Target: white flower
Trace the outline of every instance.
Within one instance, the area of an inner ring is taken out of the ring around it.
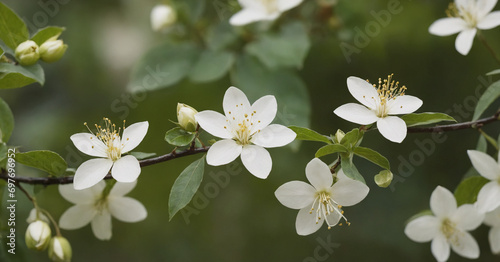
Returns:
[[[459,33],[455,42],[455,46],[458,52],[463,55],[467,55],[469,52],[472,46],[474,38],[478,29],[491,29],[500,25],[500,12],[497,11],[490,13],[497,3],[497,0],[455,0],[455,3],[450,4],[449,10],[447,10],[448,18],[437,19],[429,28],[429,33],[440,36],[446,36]]]
[[[251,106],[246,96],[242,91],[234,87],[230,87],[225,93],[223,101],[223,107],[225,116],[217,112],[209,110],[203,111],[194,116],[200,126],[209,133],[215,136],[223,139],[212,145],[207,154],[207,164],[214,166],[224,165],[231,162],[241,155],[241,159],[243,164],[251,174],[259,178],[266,179],[272,168],[272,160],[269,153],[265,148],[281,147],[288,144],[294,140],[296,136],[295,132],[284,126],[276,124],[270,125],[277,113],[277,103],[275,97],[271,95],[262,97],[256,101]]]
[[[351,224],[347,220],[342,210],[342,206],[351,206],[357,204],[367,196],[369,189],[364,183],[348,178],[341,170],[337,175],[337,180],[334,184],[334,179],[328,166],[318,158],[315,158],[306,165],[306,175],[311,185],[301,181],[293,181],[285,183],[276,190],[275,195],[280,202],[286,207],[294,209],[300,209],[296,221],[296,230],[299,235],[308,235],[317,231],[322,225],[324,220],[329,229],[338,224],[341,218],[344,218],[347,224]]]
[[[333,111],[336,115],[348,121],[363,125],[371,124],[377,121],[377,127],[381,134],[387,139],[393,142],[401,143],[407,135],[407,127],[405,122],[398,117],[391,115],[408,114],[413,112],[420,108],[423,103],[419,98],[404,94],[406,86],[398,87],[399,82],[392,80],[393,75],[389,75],[383,82],[379,77],[378,87],[360,78],[351,76],[347,80],[348,89],[352,96],[365,106],[353,103],[349,103],[341,106]]]
[[[479,226],[482,222],[484,217],[483,213],[478,212],[474,205],[469,204],[465,204],[457,208],[457,203],[452,193],[445,188],[438,186],[431,195],[430,204],[431,209],[434,215],[426,215],[417,218],[408,223],[405,229],[405,234],[412,240],[416,242],[427,242],[432,240],[431,246],[431,250],[437,261],[445,261],[449,258],[450,252],[450,246],[457,254],[470,259],[478,258],[480,253],[479,247],[476,241],[467,231],[473,230]]]
[[[109,240],[112,235],[112,229],[111,218],[112,216],[121,221],[130,223],[142,221],[147,217],[147,212],[144,206],[139,202],[132,198],[123,196],[132,191],[136,184],[136,181],[129,183],[123,183],[117,182],[106,196],[106,182],[101,181],[92,187],[82,190],[76,190],[70,185],[59,185],[59,192],[64,198],[75,205],[71,207],[63,213],[59,220],[59,224],[61,228],[69,230],[78,229],[90,223],[94,234],[99,240]]]
[[[111,174],[118,182],[131,182],[136,180],[141,171],[139,162],[133,155],[121,156],[132,150],[139,145],[145,136],[150,124],[146,121],[133,124],[123,130],[122,138],[119,137],[120,129],[116,129],[115,125],[111,123],[109,119],[104,118],[105,123],[105,127],[97,126],[97,133],[80,133],[72,135],[71,139],[77,149],[86,154],[92,156],[101,158],[88,160],[77,168],[74,178],[74,189],[83,189],[88,188],[96,184],[104,178],[111,169]]]
[[[238,1],[242,7],[242,10],[233,15],[230,19],[230,24],[236,26],[240,26],[248,24],[253,22],[260,21],[271,21],[277,19],[282,13],[299,5],[303,0],[238,0]]]
[[[482,152],[474,150],[468,150],[467,152],[474,168],[478,171],[480,175],[491,181],[484,185],[479,192],[477,199],[476,205],[479,211],[484,213],[492,211],[500,206],[500,164],[496,161],[490,156]]]
[[[26,231],[25,237],[25,241],[28,248],[39,251],[44,250],[48,247],[51,239],[51,230],[49,225],[45,222],[40,220],[36,220],[35,222],[30,223]]]
[[[152,9],[150,17],[152,29],[155,31],[161,31],[175,23],[177,19],[177,15],[176,12],[171,6],[161,4],[163,5],[157,5]]]
[[[494,210],[490,212],[485,215],[484,223],[492,228],[490,230],[489,233],[489,241],[492,253],[496,254],[500,254],[500,207],[499,207]]]

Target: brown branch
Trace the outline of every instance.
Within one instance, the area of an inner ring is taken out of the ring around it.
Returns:
[[[499,120],[500,115],[500,111],[492,116],[481,119],[474,121],[465,122],[461,123],[447,125],[443,125],[431,127],[411,127],[407,128],[407,133],[423,133],[440,132],[453,131],[471,128],[477,128],[494,122]]]

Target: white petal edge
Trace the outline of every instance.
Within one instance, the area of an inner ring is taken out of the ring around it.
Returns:
[[[500,167],[498,163],[492,157],[487,154],[480,151],[474,150],[468,150],[467,153],[469,157],[474,168],[478,171],[480,175],[490,180],[495,180],[500,179]]]
[[[451,219],[456,223],[456,226],[466,231],[473,230],[480,226],[483,220],[484,220],[485,214],[478,211],[476,207],[472,204],[465,204],[461,205],[453,215]]]
[[[307,207],[313,203],[316,190],[310,185],[304,182],[300,181],[291,181],[286,183],[281,186],[275,191],[275,195],[279,202],[283,205],[289,208],[294,209],[301,209]]]
[[[207,153],[207,164],[214,166],[218,166],[227,164],[233,161],[241,154],[242,150],[242,146],[237,144],[234,140],[226,139],[218,141],[211,146]]]
[[[81,228],[91,222],[91,221],[97,213],[97,211],[94,207],[94,203],[90,204],[82,205],[75,205],[67,209],[61,216],[59,220],[59,226],[64,229],[68,230],[72,230]]]
[[[266,179],[270,173],[272,168],[272,160],[270,155],[268,151],[260,146],[254,145],[247,145],[242,148],[241,157],[242,162],[245,167],[250,173],[258,178]]]
[[[283,12],[293,8],[297,6],[303,2],[303,0],[277,0],[278,7],[281,12]]]
[[[231,125],[228,123],[227,118],[223,115],[217,112],[208,110],[197,113],[195,116],[195,119],[203,130],[214,136],[226,139],[232,138],[233,136],[229,130],[231,129]]]
[[[337,116],[351,122],[362,125],[366,125],[371,124],[375,122],[379,119],[376,115],[374,111],[369,109],[362,105],[353,103],[349,103],[341,106],[335,109],[334,112]]]
[[[118,182],[114,185],[109,194],[111,196],[116,196],[120,197],[125,195],[132,191],[135,187],[137,183],[137,180],[135,180],[135,181],[127,183]]]
[[[409,222],[406,226],[404,232],[408,238],[409,238],[413,241],[421,243],[430,241],[438,235],[440,228],[440,224],[437,218],[433,216],[423,216],[415,219]]]
[[[121,158],[115,162],[111,170],[111,176],[119,182],[128,183],[135,181],[141,173],[140,163],[133,155],[128,155]]]
[[[500,207],[500,185],[498,181],[491,181],[484,185],[479,192],[477,199],[476,206],[479,212],[483,212],[484,213],[492,211],[499,207]]]
[[[386,116],[388,117],[380,118],[377,122],[377,127],[382,135],[391,142],[400,143],[404,140],[407,134],[407,128],[406,124],[403,120],[398,117],[394,116]]]
[[[238,117],[238,116],[242,116],[250,111],[251,107],[247,97],[244,92],[237,88],[232,86],[226,90],[223,100],[223,108],[225,114],[229,119],[230,115]],[[231,112],[231,114],[228,113]]]
[[[307,179],[316,190],[323,190],[330,189],[333,183],[333,177],[327,164],[326,164],[318,158],[313,158],[306,166],[305,171]]]
[[[111,215],[121,221],[130,223],[137,222],[144,220],[147,216],[147,211],[143,204],[136,200],[132,198],[128,197],[117,197],[109,196],[108,201],[108,207]]]
[[[273,124],[268,126],[257,133],[253,136],[251,142],[257,145],[262,147],[269,148],[281,147],[286,145],[292,142],[296,137],[296,133],[290,129],[282,125],[277,124]]]
[[[444,236],[440,234],[433,239],[431,243],[431,251],[434,256],[438,262],[442,262],[447,261],[450,255],[450,246]]]
[[[365,106],[371,109],[375,109],[380,102],[379,96],[377,90],[373,86],[373,85],[366,81],[358,77],[350,76],[352,77],[348,77],[347,82],[348,89],[352,96],[358,101]]]
[[[138,146],[142,141],[146,135],[149,127],[149,123],[148,121],[145,121],[141,122],[135,123],[125,128],[122,135],[121,142],[123,146],[122,149],[121,154],[126,153],[132,150]]]
[[[429,33],[434,35],[441,36],[447,36],[452,35],[467,29],[467,24],[463,19],[459,18],[451,17],[453,18],[442,18],[435,21],[429,28]]]
[[[92,159],[85,162],[78,167],[75,173],[73,184],[74,185],[74,189],[79,190],[88,188],[94,186],[106,176],[110,170],[113,164],[113,161],[109,159]]]
[[[432,192],[430,200],[430,207],[432,211],[438,218],[449,217],[455,213],[457,209],[457,204],[453,194],[447,189],[438,185],[435,190]]]
[[[271,124],[274,119],[276,115],[278,106],[277,107],[277,102],[275,97],[271,95],[263,96],[252,104],[250,112],[251,116],[251,120],[253,124],[252,128],[252,132],[256,132],[257,130],[261,130]]]
[[[500,227],[495,227],[490,229],[488,237],[490,245],[491,250],[493,254],[500,254]]]
[[[456,50],[461,54],[466,56],[469,52],[472,46],[474,38],[476,34],[477,30],[476,28],[471,28],[473,29],[469,29],[465,30],[458,34],[455,43]]]
[[[323,224],[324,219],[320,220],[317,224],[316,221],[316,213],[314,213],[310,214],[310,210],[309,206],[299,210],[296,220],[296,230],[298,235],[300,235],[304,236],[309,235],[317,231]]]
[[[95,185],[89,188],[81,190],[75,190],[72,184],[60,185],[58,186],[59,192],[63,198],[70,202],[74,204],[89,204],[94,203],[95,198],[97,198],[105,187],[105,182],[101,180]]]
[[[500,227],[500,207],[499,207],[493,211],[486,213],[484,220],[484,224],[485,224],[491,227]]]
[[[500,11],[496,11],[489,14],[480,21],[477,26],[479,29],[486,30],[494,28],[500,25]]]
[[[457,232],[455,237],[454,235],[453,240],[452,242],[451,240],[451,246],[452,250],[461,256],[467,258],[471,259],[475,259],[479,257],[480,251],[479,247],[475,239],[467,232]]]
[[[71,136],[70,138],[73,143],[78,150],[88,155],[96,157],[108,157],[106,152],[107,148],[105,144],[94,135],[89,133],[78,133]]]
[[[408,95],[404,95],[398,97],[393,100],[390,100],[388,103],[389,108],[388,113],[390,115],[408,114],[414,112],[422,106],[423,102],[422,100],[414,96]]]
[[[497,0],[478,0],[477,7],[478,5],[477,14],[478,18],[484,18],[479,20],[483,20],[487,14],[491,12],[497,3]]]
[[[230,18],[229,23],[234,26],[243,26],[257,21],[268,20],[274,20],[279,17],[279,13],[273,13],[269,15],[268,15],[263,12],[259,10],[245,9],[243,9],[235,14]]]
[[[343,206],[351,206],[356,204],[362,201],[366,197],[369,192],[369,187],[363,183],[349,178],[341,179],[336,182],[332,187],[332,198],[339,204]]]
[[[91,222],[91,227],[93,232],[96,237],[97,238],[101,240],[110,240],[112,236],[112,231],[111,214],[107,211],[109,210],[104,210],[99,214],[97,214]]]

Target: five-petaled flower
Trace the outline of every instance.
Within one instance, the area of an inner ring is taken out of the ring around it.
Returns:
[[[481,224],[485,215],[479,212],[472,204],[465,204],[457,208],[457,203],[452,193],[445,188],[438,186],[431,195],[430,204],[431,209],[434,215],[425,215],[417,218],[409,222],[406,227],[404,233],[412,240],[418,242],[427,242],[432,240],[431,247],[431,251],[437,261],[445,261],[449,258],[450,252],[450,246],[458,254],[464,257],[472,259],[478,258],[480,253],[479,247],[476,241],[467,231],[473,230]]]
[[[407,127],[405,122],[398,117],[391,115],[407,114],[412,113],[422,106],[423,102],[419,98],[404,94],[406,86],[398,87],[399,82],[393,82],[391,73],[388,78],[383,80],[379,79],[378,87],[360,78],[352,76],[347,79],[347,83],[348,89],[352,96],[365,106],[353,103],[349,103],[341,106],[333,111],[336,115],[348,121],[363,125],[371,124],[377,121],[377,127],[382,135],[389,140],[393,142],[401,143],[407,135]]]
[[[224,165],[231,162],[241,155],[241,159],[244,165],[250,173],[259,178],[266,179],[272,168],[272,160],[269,153],[265,148],[281,147],[288,144],[294,140],[296,136],[295,132],[284,126],[276,124],[271,124],[277,113],[277,103],[275,97],[271,95],[265,96],[255,101],[251,106],[246,96],[242,91],[234,87],[230,87],[225,93],[223,101],[223,107],[225,116],[217,112],[209,110],[203,111],[195,115],[195,119],[203,129],[212,135],[223,139],[212,145],[207,154],[207,164],[214,166]]]
[[[300,181],[293,181],[285,183],[276,190],[275,195],[280,202],[285,206],[294,209],[300,209],[296,219],[296,230],[299,235],[308,235],[317,231],[322,226],[323,221],[327,224],[329,229],[338,224],[342,217],[349,226],[341,206],[351,206],[357,204],[367,196],[369,189],[364,183],[348,178],[341,170],[337,174],[335,183],[329,167],[318,158],[314,158],[307,165],[305,170],[307,178],[311,184]]]
[[[485,224],[491,227],[490,231],[489,232],[489,241],[491,250],[493,254],[500,254],[500,207],[499,207],[494,210],[488,213],[486,213],[484,220],[484,224]]]
[[[63,213],[59,220],[59,224],[61,228],[69,230],[78,229],[90,223],[94,234],[99,240],[109,240],[112,235],[111,215],[121,221],[130,223],[142,221],[147,217],[147,212],[144,206],[139,202],[132,198],[123,196],[130,192],[136,186],[136,181],[128,183],[122,183],[118,182],[109,190],[105,190],[107,184],[103,181],[100,182],[89,188],[82,190],[76,190],[70,185],[59,185],[59,192],[64,198],[75,205],[71,207]]]
[[[479,192],[477,199],[476,205],[479,211],[484,213],[492,211],[498,207],[500,207],[500,154],[499,157],[499,162],[495,161],[492,157],[482,152],[474,150],[468,150],[467,152],[474,168],[478,171],[480,175],[491,181],[484,185]]]
[[[131,182],[136,180],[141,171],[139,162],[134,156],[130,155],[122,156],[124,154],[132,150],[139,145],[145,136],[150,124],[146,121],[133,124],[126,128],[124,126],[121,138],[120,137],[120,128],[116,129],[116,126],[108,119],[104,117],[105,127],[97,126],[97,132],[95,136],[89,128],[90,133],[78,133],[71,136],[71,140],[80,151],[88,155],[101,158],[88,160],[77,168],[74,178],[74,188],[78,190],[88,188],[96,184],[100,181],[111,171],[111,175],[119,182]]]
[[[230,19],[229,23],[235,26],[240,26],[248,24],[253,22],[260,21],[271,21],[277,19],[282,13],[299,5],[303,0],[238,0],[238,1],[242,7],[242,10],[233,15]]]
[[[455,2],[451,3],[447,13],[449,17],[439,19],[432,24],[429,28],[429,33],[440,36],[447,36],[458,33],[455,43],[456,50],[463,55],[467,55],[472,47],[473,41],[478,29],[484,30],[487,29],[491,29],[500,25],[500,11],[491,12],[498,0],[455,0]]]

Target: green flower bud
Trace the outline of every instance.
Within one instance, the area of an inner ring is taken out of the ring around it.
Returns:
[[[71,261],[72,254],[72,250],[71,246],[69,242],[66,238],[59,236],[55,236],[50,242],[50,243],[48,251],[49,258],[53,261],[60,262],[67,262]]]
[[[25,239],[26,244],[28,248],[36,250],[41,251],[47,248],[51,239],[51,231],[50,227],[46,222],[39,220],[38,220],[30,224],[29,225],[26,232]]]
[[[15,54],[16,58],[19,63],[19,64],[24,65],[26,66],[35,64],[39,59],[40,58],[39,49],[38,45],[33,41],[29,40],[28,40],[24,42],[20,44],[19,44],[15,50]]]
[[[342,130],[338,129],[334,136],[334,142],[336,143],[340,143],[340,142],[343,138],[345,135],[345,134]]]
[[[393,177],[393,175],[391,171],[389,170],[384,170],[382,171],[374,177],[375,183],[380,187],[386,188],[387,187],[391,184]]]
[[[155,31],[161,31],[167,28],[176,22],[177,18],[177,15],[175,9],[168,5],[157,5],[152,9],[151,13],[151,17],[150,15],[152,29]]]
[[[51,38],[45,42],[40,46],[40,56],[41,60],[45,62],[50,63],[57,61],[63,56],[68,46],[61,40],[56,40],[55,38]]]
[[[194,116],[199,112],[193,108],[187,105],[180,103],[178,103],[177,108],[177,117],[179,125],[181,128],[187,131],[192,132],[196,131],[198,123],[197,122]]]

